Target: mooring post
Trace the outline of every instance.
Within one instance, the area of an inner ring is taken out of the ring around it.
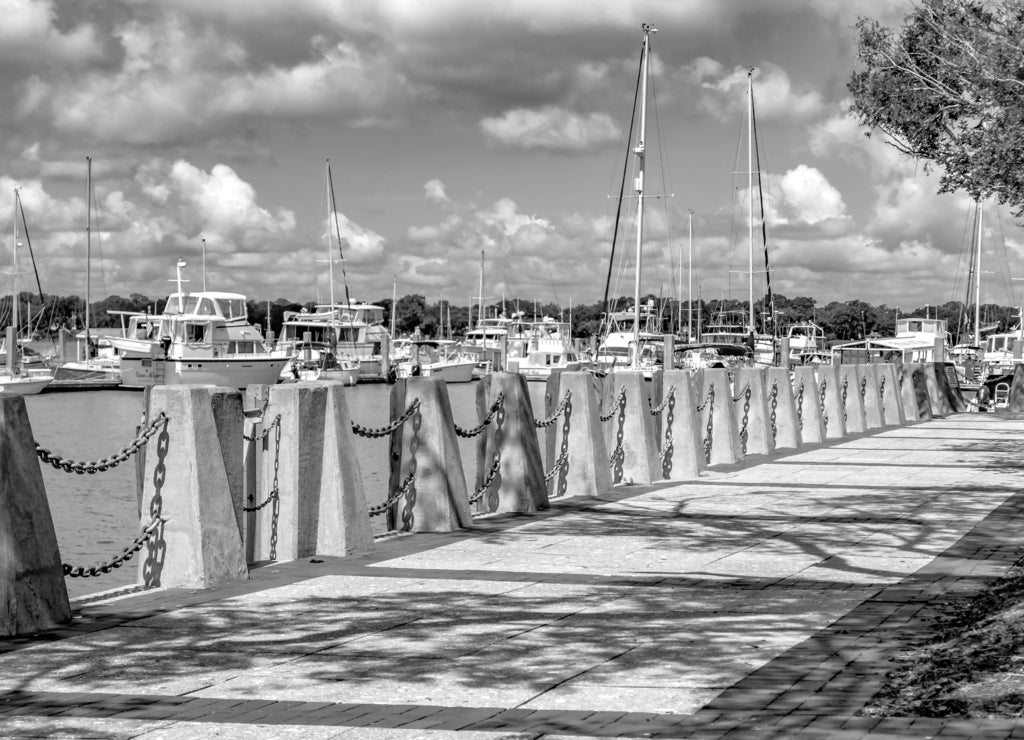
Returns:
[[[767,400],[770,425],[773,431],[775,449],[798,449],[802,443],[800,424],[797,418],[796,405],[791,384],[790,371],[787,367],[769,367],[766,372]]]
[[[162,411],[167,417],[161,430],[150,442],[147,458],[141,522],[145,528],[159,518],[162,522],[146,545],[139,566],[139,583],[148,587],[207,588],[249,578],[241,532],[241,509],[243,502],[242,443],[242,401],[240,392],[232,389],[197,386],[155,386],[150,397],[150,418],[156,419]]]
[[[710,368],[703,371],[701,393],[703,408],[701,415],[701,426],[705,448],[709,454],[708,465],[729,464],[739,462],[742,458],[739,435],[733,400],[733,390],[727,369]]]
[[[243,458],[244,479],[243,486],[243,498],[246,510],[254,507],[258,502],[259,489],[258,452],[266,451],[269,447],[267,437],[272,430],[267,428],[265,424],[264,414],[269,398],[269,385],[248,385],[243,398],[243,415],[247,423],[244,437]],[[246,562],[250,564],[256,562],[257,511],[245,510],[244,515],[244,538]]]
[[[884,427],[882,403],[881,395],[879,391],[880,377],[880,366],[873,364],[865,364],[858,366],[862,384],[865,420],[865,427],[869,430]]]
[[[880,398],[883,414],[883,424],[888,425],[904,425],[907,420],[902,399],[900,384],[901,375],[897,373],[902,370],[891,363],[878,365],[879,385],[881,389]]]
[[[862,377],[860,371],[861,366],[850,364],[842,364],[840,368],[840,387],[841,399],[844,403],[847,434],[854,433],[859,433],[867,431],[864,400],[862,394]]]
[[[615,394],[602,417],[605,421],[606,445],[610,451],[613,483],[650,484],[661,477],[657,461],[657,448],[654,419],[648,412],[648,391],[645,385],[646,381],[641,371],[623,370],[610,373],[606,380],[610,380]]]
[[[736,419],[738,419],[741,449],[744,455],[764,455],[774,453],[775,443],[770,424],[764,370],[759,367],[742,367],[737,370],[733,389]]]
[[[825,426],[826,439],[837,439],[847,437],[846,419],[847,415],[843,394],[842,379],[840,372],[840,364],[831,365],[819,365],[816,371],[819,387],[824,395],[824,413],[827,418],[827,422]],[[848,396],[850,390],[847,385],[846,391]]]
[[[13,636],[45,630],[71,620],[71,612],[58,545],[35,446],[35,442],[23,396],[0,393],[0,636]]]
[[[916,420],[927,421],[933,419],[933,404],[926,371],[922,364],[914,363],[909,366],[910,372],[909,379],[916,411]]]
[[[476,389],[476,405],[479,419],[490,420],[478,436],[477,470],[475,492],[481,496],[477,501],[478,511],[485,513],[532,512],[549,507],[543,462],[526,377],[517,372],[502,372],[485,375],[479,382]]]
[[[558,456],[551,462],[549,472],[554,471],[550,482],[549,497],[582,495],[599,496],[612,490],[612,481],[608,463],[609,459],[601,419],[601,408],[594,376],[586,372],[573,371],[560,373],[558,387],[552,392],[559,404],[565,398],[565,407],[561,416],[548,430],[553,433],[553,451]]]
[[[805,444],[812,443],[820,443],[826,440],[826,428],[825,417],[822,411],[823,402],[819,382],[816,376],[814,367],[809,365],[803,365],[795,367],[793,383],[794,388],[793,393],[797,416],[797,425],[800,431],[801,442]]]
[[[932,416],[945,416],[951,413],[952,409],[944,391],[942,383],[940,379],[937,364],[933,362],[926,362],[921,365],[930,402],[930,408]]]
[[[671,480],[695,480],[707,466],[704,454],[703,435],[700,423],[701,415],[698,409],[699,402],[694,387],[694,378],[688,370],[665,370],[663,381],[664,391],[658,414],[661,421],[661,449],[659,453],[662,477]]]

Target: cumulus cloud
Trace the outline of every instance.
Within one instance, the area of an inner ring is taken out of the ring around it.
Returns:
[[[519,149],[540,149],[567,152],[583,152],[620,139],[620,129],[611,117],[603,113],[582,114],[555,106],[548,106],[538,109],[511,109],[497,117],[483,118],[479,126],[489,141]]]
[[[798,90],[784,69],[771,63],[765,63],[753,71],[754,100],[758,117],[762,119],[787,118],[800,120],[812,118],[821,114],[824,109],[824,102],[820,93],[812,89]],[[747,107],[746,93],[749,68],[738,66],[729,71],[716,60],[700,56],[683,69],[685,76],[702,91],[697,104],[705,111],[722,120],[732,120]]]
[[[55,3],[50,0],[0,0],[0,17],[4,18],[0,26],[0,60],[7,62],[57,64],[80,63],[100,57],[101,50],[94,27],[88,24],[82,24],[65,31],[56,26],[57,15]]]
[[[450,202],[446,193],[444,184],[439,179],[432,179],[424,184],[424,191],[426,199],[431,202],[440,203]]]
[[[783,197],[783,203],[794,219],[807,224],[816,224],[827,219],[843,218],[846,214],[846,208],[840,193],[817,169],[802,164],[784,174],[780,181],[780,186]]]

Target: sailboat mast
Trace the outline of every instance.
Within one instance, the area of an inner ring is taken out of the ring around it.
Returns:
[[[333,255],[332,229],[331,220],[332,216],[331,211],[331,204],[329,201],[328,206],[328,222],[327,235],[328,239],[327,254],[327,260],[329,268],[329,298],[331,306],[331,315],[333,320],[335,309],[334,276],[333,266],[334,262]],[[328,182],[328,188],[330,188],[330,159],[325,159],[326,169],[325,177]]]
[[[982,240],[983,206],[980,198],[977,203],[978,209],[978,224],[975,275],[975,310],[974,333],[974,347],[980,346],[980,308],[981,304],[980,285]]]
[[[479,292],[479,300],[478,327],[484,316],[484,296],[483,292],[484,288],[484,259],[485,255],[484,250],[481,250],[480,263]]]
[[[15,208],[14,213],[14,244],[12,266],[12,321],[14,341],[14,346],[6,348],[10,357],[17,359],[17,348],[19,329],[19,317],[20,309],[18,293],[17,266],[17,251],[19,243],[19,235],[17,214],[20,203],[20,196],[19,189],[15,186],[14,191]],[[12,367],[9,362],[8,367]]]
[[[391,309],[390,334],[392,340],[395,336],[396,326],[396,303],[397,281],[397,277],[395,274],[393,282],[393,289]]]
[[[748,301],[749,310],[748,329],[752,335],[755,331],[753,285],[753,231],[754,211],[753,188],[753,115],[752,79],[753,67],[748,72],[748,211],[749,215],[748,222],[749,257],[748,290],[749,290]]]
[[[640,314],[641,267],[644,205],[643,201],[645,162],[646,115],[650,46],[650,34],[657,31],[649,24],[643,24],[643,48],[641,77],[642,83],[641,92],[640,121],[637,144],[632,151],[637,159],[637,175],[634,182],[634,188],[637,194],[637,221],[635,255],[636,260],[634,293],[633,352],[631,367],[634,371],[639,369],[640,351]]]
[[[687,343],[693,343],[693,327],[692,323],[693,315],[692,292],[692,269],[693,247],[692,220],[693,211],[691,208],[688,215],[689,248],[688,261],[688,288],[687,292],[688,304]]]
[[[87,222],[86,226],[87,246],[86,275],[86,294],[84,315],[85,331],[85,342],[86,360],[90,355],[90,340],[89,336],[90,322],[91,276],[91,216],[92,204],[91,163],[91,156],[86,156],[87,166]]]

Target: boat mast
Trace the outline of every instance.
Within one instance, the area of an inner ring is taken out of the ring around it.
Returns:
[[[329,268],[329,296],[331,307],[331,316],[333,322],[335,309],[334,276],[333,266],[334,262],[333,255],[333,249],[331,221],[331,204],[329,201],[328,206],[328,226],[327,233],[328,239],[327,256],[327,260]],[[325,176],[328,181],[328,187],[330,187],[330,160],[326,158],[326,172]]]
[[[484,259],[485,255],[484,250],[481,250],[480,255],[479,299],[478,326],[479,326],[484,317],[484,297],[483,293],[484,279]]]
[[[17,362],[17,352],[19,329],[19,315],[20,309],[18,293],[18,282],[17,251],[19,244],[19,236],[17,215],[20,202],[19,188],[15,186],[14,191],[15,208],[14,213],[14,244],[12,266],[12,321],[14,346],[6,348],[10,358]],[[14,367],[9,361],[8,368]]]
[[[631,364],[633,370],[639,370],[640,352],[640,309],[641,265],[643,230],[643,202],[645,159],[646,109],[650,50],[650,34],[658,32],[651,25],[646,23],[642,25],[643,35],[643,47],[641,75],[642,84],[641,91],[640,122],[637,143],[633,150],[637,160],[637,175],[634,182],[634,188],[637,194],[637,223],[635,257],[636,261],[634,295],[633,353]]]
[[[396,274],[393,278],[393,291],[391,308],[390,333],[392,340],[395,336],[396,326],[396,302],[397,280]]]
[[[687,343],[693,343],[693,331],[692,320],[693,316],[692,295],[692,268],[693,248],[692,217],[694,212],[690,208],[688,216],[689,247],[688,266],[688,324]]]
[[[91,279],[91,213],[92,207],[91,156],[86,156],[87,166],[87,217],[86,232],[87,240],[86,283],[86,294],[84,315],[85,331],[85,346],[86,360],[90,359],[90,339],[89,335],[90,321]]]
[[[754,213],[753,190],[753,122],[752,76],[754,69],[750,68],[748,72],[748,210],[749,269],[748,278],[749,293],[748,298],[749,311],[748,328],[751,335],[755,333],[753,285],[753,229]]]
[[[202,238],[202,264],[203,286],[203,291],[206,292],[207,290],[206,275],[206,239],[204,235]]]
[[[974,347],[980,347],[980,308],[981,304],[980,287],[982,239],[983,205],[980,199],[977,202],[978,214],[977,249],[975,272],[975,305],[974,338]]]

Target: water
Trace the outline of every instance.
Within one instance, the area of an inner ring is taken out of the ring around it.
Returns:
[[[111,559],[140,532],[134,457],[113,469],[91,475],[69,474],[45,464],[42,471],[62,561],[73,566],[90,566]],[[143,393],[128,391],[93,391],[45,394],[25,397],[35,440],[50,451],[75,461],[91,461],[111,457],[132,441],[142,413]],[[355,436],[355,441],[368,504],[385,501],[388,483],[388,438],[371,439]],[[345,390],[352,421],[367,427],[380,427],[388,424],[390,386],[370,383]],[[95,578],[66,578],[71,598],[136,583],[138,560],[130,560],[119,569]],[[455,422],[463,427],[477,426],[476,383],[448,386]],[[458,438],[468,487],[472,488],[476,477],[476,440]],[[544,383],[530,383],[530,391],[536,415],[543,416]],[[381,532],[384,517],[373,518],[374,531]]]

